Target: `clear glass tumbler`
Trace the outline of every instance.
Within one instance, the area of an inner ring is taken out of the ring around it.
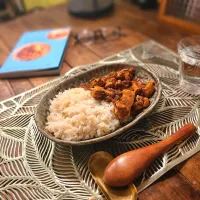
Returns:
[[[179,68],[180,76],[180,84],[183,90],[188,93],[198,95],[200,94],[200,36],[190,36],[192,37],[187,37],[181,40],[178,44],[178,51],[180,58],[180,64]]]

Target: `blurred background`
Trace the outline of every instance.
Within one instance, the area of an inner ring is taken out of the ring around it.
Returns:
[[[18,15],[27,13],[28,12],[44,8],[57,5],[68,2],[66,1],[68,0],[0,0],[0,13],[1,19],[7,20]]]
[[[89,18],[100,17],[105,14],[112,11],[115,5],[118,0],[0,0],[0,22],[3,22],[7,20],[11,20],[21,15],[26,15],[27,13],[34,12],[61,4],[66,7],[66,11],[73,15],[77,17],[87,17]],[[149,9],[153,10],[157,15],[157,19],[164,23],[170,24],[174,28],[178,28],[190,33],[200,34],[200,0],[129,0],[129,4],[134,4],[145,11]],[[134,15],[134,13],[131,14]]]

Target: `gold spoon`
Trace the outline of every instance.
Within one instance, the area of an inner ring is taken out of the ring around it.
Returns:
[[[110,187],[104,184],[103,178],[104,172],[107,166],[111,161],[113,158],[109,153],[102,151],[100,151],[95,153],[90,157],[88,164],[88,167],[90,171],[93,178],[100,188],[108,200],[136,200],[138,195],[135,185],[131,184],[125,187],[117,188]]]

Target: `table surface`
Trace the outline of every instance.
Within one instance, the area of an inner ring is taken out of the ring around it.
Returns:
[[[80,45],[74,45],[74,39],[71,37],[63,63],[61,71],[61,75],[65,73],[70,69],[78,65],[91,63],[112,55],[118,52],[131,47],[147,40],[151,38],[172,50],[176,53],[177,42],[187,34],[171,29],[170,27],[160,23],[157,19],[155,11],[143,11],[134,5],[130,4],[128,0],[116,0],[116,4],[113,13],[98,19],[81,19],[70,16],[66,11],[66,6],[62,5],[32,13],[22,16],[11,21],[0,24],[0,65],[2,65],[9,53],[24,31],[67,26],[71,26],[73,28],[73,32],[77,32],[85,28],[94,29],[104,26],[116,26],[120,25],[126,34],[126,37],[122,37],[118,40],[100,43],[94,43],[88,46]],[[200,153],[197,153],[196,155],[172,169],[159,179],[152,185],[139,194],[139,200],[155,200],[159,199],[172,200],[170,199],[193,200],[200,199]],[[49,76],[47,77],[21,78],[17,79],[8,79],[0,80],[0,86],[1,90],[0,95],[0,100],[3,100],[42,84],[55,78],[55,76]]]

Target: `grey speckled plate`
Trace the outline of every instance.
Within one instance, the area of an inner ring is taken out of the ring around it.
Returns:
[[[151,72],[146,69],[144,64],[143,66],[128,64],[113,64],[101,65],[90,70],[74,76],[70,77],[54,87],[43,96],[36,109],[35,114],[35,120],[38,127],[41,132],[48,138],[52,140],[57,143],[60,143],[70,145],[83,145],[90,144],[106,140],[122,133],[134,125],[140,120],[151,112],[159,100],[161,95],[161,85],[159,80],[157,76]],[[49,111],[50,99],[53,99],[58,92],[61,92],[67,89],[77,87],[80,83],[87,82],[97,75],[101,76],[106,74],[112,71],[117,71],[129,67],[134,67],[136,70],[136,76],[142,80],[146,81],[153,80],[155,81],[156,92],[154,94],[150,99],[150,106],[137,115],[133,120],[125,125],[120,127],[114,131],[104,136],[99,137],[86,140],[78,141],[66,141],[59,139],[55,138],[52,134],[45,129],[45,124],[47,120],[47,116]]]

